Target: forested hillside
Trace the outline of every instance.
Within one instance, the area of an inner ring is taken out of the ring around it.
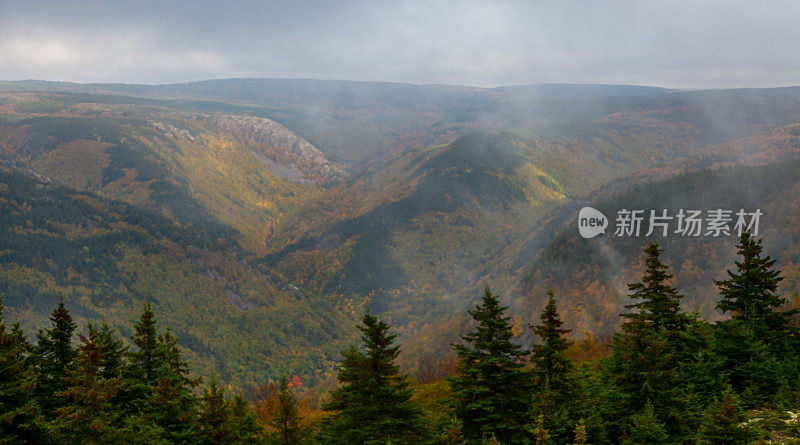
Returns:
[[[800,423],[795,408],[800,402],[797,311],[777,289],[783,278],[774,259],[764,254],[762,242],[745,230],[736,242],[736,259],[717,286],[716,308],[730,317],[713,323],[680,308],[687,295],[675,287],[671,268],[662,261],[663,248],[651,241],[643,249],[644,269],[628,286],[623,322],[611,340],[602,343],[593,338],[572,342],[561,316],[556,295],[550,290],[535,322],[518,329],[499,298],[486,287],[482,300],[468,311],[471,321],[460,342],[451,345],[457,359],[448,366],[433,367],[431,374],[412,380],[397,366],[401,351],[391,325],[366,312],[357,327],[361,334],[359,343],[343,349],[337,387],[321,402],[301,389],[297,377],[257,387],[250,402],[231,395],[215,380],[193,379],[172,331],[161,328],[147,303],[132,328],[130,347],[123,345],[113,327],[87,324],[77,343],[72,341],[77,325],[62,302],[53,311],[49,322],[30,344],[19,324],[12,324],[0,309],[0,438],[16,443],[103,443],[350,444],[354,443],[449,444],[707,444],[796,443],[800,440]],[[536,338],[531,348],[519,345],[519,338],[528,333]]]
[[[490,286],[506,297],[515,331],[523,331],[543,302],[546,288],[561,294],[563,317],[574,336],[611,334],[618,325],[625,295],[624,282],[635,272],[643,239],[580,239],[574,227],[575,211],[587,204],[612,214],[622,206],[751,207],[763,203],[766,251],[779,257],[789,296],[797,287],[796,233],[789,221],[797,216],[795,162],[800,146],[800,91],[796,88],[708,91],[674,91],[655,88],[606,85],[549,85],[491,88],[290,80],[242,79],[158,86],[10,82],[0,83],[0,154],[14,199],[12,207],[39,212],[38,220],[13,219],[3,246],[7,313],[20,316],[28,332],[40,324],[60,296],[79,320],[110,320],[122,333],[141,302],[149,300],[176,332],[191,364],[203,376],[217,375],[241,388],[276,379],[279,373],[296,374],[308,385],[329,380],[341,343],[356,336],[351,320],[366,307],[396,326],[407,353],[400,358],[402,366],[414,371],[433,359],[448,361],[447,346],[467,330],[466,309],[476,302],[475,289]],[[692,292],[682,306],[717,320],[712,283],[732,257],[723,240],[669,240],[666,260]],[[73,201],[94,203],[91,223],[57,209],[73,206]],[[116,207],[157,221],[143,228],[107,209]],[[24,255],[25,242],[38,248]],[[519,339],[526,344],[533,340],[528,332]]]
[[[680,209],[760,209],[763,213],[760,222],[759,235],[764,237],[765,251],[779,260],[781,270],[786,278],[781,284],[781,294],[793,300],[799,291],[800,237],[796,222],[800,216],[797,197],[800,192],[800,161],[793,160],[752,167],[729,167],[681,175],[668,179],[636,186],[609,199],[592,198],[583,203],[598,209],[613,219],[620,209],[658,210],[669,209],[673,215]],[[646,243],[645,228],[640,237],[615,236],[612,229],[600,237],[585,240],[578,235],[576,214],[571,212],[565,225],[548,246],[541,250],[515,293],[517,297],[514,306],[524,313],[535,314],[546,289],[554,288],[561,296],[562,309],[566,322],[580,333],[584,331],[600,333],[613,331],[617,323],[617,316],[627,296],[626,285],[642,266],[641,248]],[[688,296],[682,303],[684,311],[696,311],[713,320],[722,316],[714,308],[716,290],[712,284],[714,279],[723,279],[725,267],[734,257],[730,236],[687,237],[674,234],[663,238],[659,232],[655,237],[666,249],[665,262],[671,265],[682,290]]]
[[[0,155],[37,174],[76,189],[150,208],[183,225],[225,224],[236,230],[241,245],[248,250],[262,251],[281,214],[319,191],[322,185],[346,175],[341,169],[305,140],[273,121],[255,116],[209,113],[172,105],[129,98],[65,95],[1,94],[0,99]]]
[[[298,289],[268,270],[247,264],[232,237],[231,229],[218,225],[183,227],[144,209],[54,185],[17,173],[2,171],[0,177],[0,294],[4,297],[5,313],[30,333],[45,324],[49,311],[62,300],[79,323],[104,322],[115,328],[126,338],[131,334],[131,325],[145,302],[151,303],[155,313],[177,336],[194,371],[201,375],[218,377],[240,389],[264,383],[266,376],[282,373],[303,374],[312,382],[332,367],[341,342],[347,340],[351,317],[350,309],[332,304],[324,298]]]
[[[573,223],[579,204],[593,204],[628,191],[631,203],[648,210],[659,204],[640,185],[682,174],[743,164],[783,163],[795,158],[800,151],[797,125],[752,124],[751,129],[721,134],[709,124],[697,123],[687,116],[661,115],[644,119],[638,110],[620,124],[601,122],[549,126],[534,137],[519,131],[465,135],[451,144],[407,151],[376,163],[300,207],[278,231],[268,263],[320,293],[361,294],[412,338],[409,348],[439,340],[442,349],[463,329],[461,312],[475,286],[491,285],[516,297],[512,309],[517,324],[521,326],[541,300],[526,300],[531,282],[540,282],[538,295],[543,295],[542,288],[580,285],[566,292],[565,316],[580,336],[585,330],[598,334],[611,332],[617,324],[621,302],[616,278],[583,281],[582,268],[563,267],[564,273],[549,281],[525,277],[545,273],[560,259],[539,251],[551,243],[562,226],[570,224],[560,236],[570,242],[566,249],[591,270],[597,266],[581,245]],[[687,207],[713,206],[751,207],[761,195],[790,200],[793,195],[784,181],[774,181],[768,172],[762,181],[755,174],[739,177],[736,186],[755,189],[747,196],[725,192],[733,179],[720,180],[719,184],[688,182],[672,207],[683,198]],[[699,200],[696,189],[713,191],[726,198],[719,204]],[[713,315],[707,303],[712,297],[707,288],[692,300],[709,316]],[[716,174],[697,173],[697,177],[713,182]],[[787,113],[773,122],[792,121]],[[597,293],[589,299],[583,292]]]

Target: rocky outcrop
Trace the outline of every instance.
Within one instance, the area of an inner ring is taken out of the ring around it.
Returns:
[[[299,183],[316,183],[327,182],[347,175],[342,168],[328,160],[322,152],[300,136],[283,126],[269,119],[249,116],[231,115],[223,116],[208,116],[217,128],[253,142],[257,145],[252,151],[256,159],[280,177],[290,182]]]

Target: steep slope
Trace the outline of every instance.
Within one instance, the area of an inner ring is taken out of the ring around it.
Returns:
[[[323,184],[344,176],[342,170],[308,142],[275,122],[261,117],[195,112],[170,104],[162,105],[120,98],[73,95],[0,94],[0,108],[3,118],[0,122],[0,149],[7,159],[13,159],[39,174],[72,187],[153,209],[184,225],[204,225],[216,222],[227,224],[237,231],[244,246],[255,251],[262,251],[274,225],[283,213],[305,197],[319,193]]]
[[[385,313],[408,328],[446,314],[459,313],[464,304],[463,295],[491,271],[501,250],[527,235],[526,231],[564,196],[562,187],[527,158],[531,148],[509,134],[476,134],[466,136],[447,146],[413,150],[371,167],[326,192],[313,202],[287,217],[274,238],[274,251],[265,261],[286,275],[320,293],[367,299],[373,310]]]
[[[502,290],[510,291],[521,270],[531,261],[563,219],[559,209],[594,193],[604,193],[625,186],[625,178],[632,178],[630,185],[647,178],[665,177],[693,170],[750,161],[762,163],[799,150],[793,135],[800,106],[800,89],[778,89],[761,91],[706,92],[591,99],[581,109],[573,101],[569,120],[488,134],[476,133],[446,145],[407,150],[372,165],[289,214],[277,230],[270,259],[288,275],[313,285],[318,292],[336,292],[369,296],[376,308],[386,308],[399,295],[398,308],[419,307],[418,314],[430,313],[434,301],[446,299],[464,302],[466,290],[487,282],[501,283]],[[601,108],[585,113],[596,100],[603,100]]]
[[[497,88],[493,89],[446,85],[416,85],[400,83],[291,79],[221,79],[170,85],[81,84],[58,82],[0,82],[0,90],[76,92],[132,96],[187,101],[211,101],[229,104],[233,103],[246,105],[252,113],[275,120],[300,134],[322,150],[329,158],[355,168],[396,150],[430,143],[429,129],[457,120],[463,130],[476,129],[474,120],[485,120],[486,114],[495,114],[496,110],[527,109],[526,119],[536,121],[553,119],[542,117],[553,103],[560,103],[565,100],[594,99],[659,94],[670,91],[660,88],[620,85],[591,85],[547,84]],[[439,137],[439,143],[450,143],[457,137],[448,132],[448,138]],[[511,127],[503,124],[493,126],[491,130]],[[535,114],[531,115],[532,105],[540,103]],[[502,117],[509,123],[513,114]]]
[[[490,100],[485,105],[455,110],[427,132],[429,144],[446,143],[465,131],[512,131],[522,137],[534,139],[548,152],[571,152],[568,168],[582,168],[594,174],[586,176],[605,179],[619,171],[624,173],[656,161],[695,156],[706,147],[739,139],[760,131],[797,122],[800,111],[800,87],[785,88],[693,91],[630,96],[606,96],[582,98],[554,98],[519,95],[510,95]],[[600,166],[605,170],[592,171]]]
[[[192,368],[205,378],[216,375],[238,388],[261,384],[267,379],[297,373],[312,379],[315,374],[331,368],[354,319],[349,309],[336,307],[323,298],[304,293],[267,269],[250,267],[231,242],[219,239],[225,228],[183,228],[160,216],[132,206],[46,183],[22,174],[4,170],[0,174],[0,291],[10,318],[22,321],[26,332],[34,333],[37,328],[45,325],[49,313],[61,298],[81,323],[85,321],[108,322],[126,337],[144,302],[152,302],[159,322],[170,327],[178,337]]]
[[[243,104],[257,108],[260,115],[270,118],[301,134],[315,145],[321,148],[330,159],[347,164],[354,164],[380,152],[389,151],[402,144],[403,139],[438,122],[448,111],[483,101],[487,90],[469,87],[439,86],[424,86],[396,83],[306,80],[302,79],[223,79],[181,84],[156,86],[105,84],[82,84],[43,82],[16,82],[0,83],[0,88],[21,91],[62,91],[133,96],[187,101],[198,100]]]
[[[759,166],[744,166],[702,170],[632,187],[610,198],[594,197],[581,203],[598,209],[608,216],[612,227],[618,211],[625,209],[657,210],[668,209],[673,216],[681,209],[713,210],[718,209],[761,211],[759,236],[764,238],[766,252],[778,260],[778,265],[786,277],[781,286],[782,293],[791,299],[800,289],[800,232],[796,223],[800,215],[800,160],[787,160]],[[640,237],[614,236],[613,227],[597,238],[583,239],[578,234],[576,213],[568,212],[564,226],[547,246],[539,252],[511,300],[515,311],[525,319],[532,319],[541,309],[547,289],[554,289],[567,322],[580,335],[584,330],[607,334],[613,330],[628,301],[626,283],[638,280],[642,267],[642,249],[646,242],[647,221]],[[685,295],[684,310],[696,310],[713,319],[720,317],[712,305],[718,298],[712,280],[725,278],[725,268],[732,268],[735,254],[736,235],[687,237],[675,233],[674,220],[672,230],[667,238],[656,232],[651,238],[665,247],[664,257],[675,274],[675,282]],[[800,142],[800,131],[795,136],[795,143]]]
[[[590,136],[594,130],[590,124],[606,127],[620,126],[623,133],[631,132],[633,126],[660,127],[668,137],[662,148],[667,150],[673,142],[690,143],[701,146],[738,138],[755,129],[789,123],[798,113],[799,88],[677,91],[651,87],[620,85],[547,84],[490,88],[370,82],[328,81],[296,79],[224,79],[171,85],[82,84],[47,82],[0,82],[0,90],[31,91],[63,91],[122,95],[163,99],[197,107],[235,109],[275,120],[300,134],[318,147],[330,158],[353,166],[401,149],[427,145],[448,144],[467,132],[508,130],[523,131],[526,136],[545,137],[555,129],[555,134],[574,133],[576,137]],[[674,140],[676,131],[681,131],[683,140]]]
[[[72,187],[143,206],[164,215],[183,229],[197,229],[261,256],[258,272],[274,271],[311,295],[299,294],[303,304],[322,301],[344,318],[366,305],[400,327],[409,357],[420,356],[422,348],[445,350],[463,329],[464,309],[476,300],[485,284],[511,299],[517,329],[533,319],[547,285],[565,294],[573,327],[606,333],[615,322],[624,285],[577,263],[575,273],[537,275],[548,263],[545,249],[583,203],[596,203],[675,175],[749,163],[759,164],[790,159],[799,151],[797,124],[800,113],[800,88],[679,92],[624,86],[533,86],[496,89],[314,81],[246,79],[163,86],[14,84],[9,89],[74,90],[70,93],[0,93],[0,145],[8,163]],[[344,173],[328,156],[345,161],[351,174]],[[612,296],[606,290],[612,281],[622,290]],[[341,333],[353,334],[352,326],[343,326]]]
[[[447,145],[406,151],[373,165],[331,189],[287,217],[277,231],[268,263],[289,277],[321,293],[367,300],[372,308],[392,318],[406,336],[406,349],[412,355],[456,341],[463,327],[463,310],[475,301],[484,285],[490,285],[514,303],[514,323],[521,329],[539,311],[544,284],[530,291],[515,289],[530,272],[532,261],[547,263],[547,256],[541,252],[583,203],[594,202],[652,181],[690,172],[746,163],[759,164],[796,157],[800,151],[797,124],[774,127],[793,120],[790,111],[799,104],[791,91],[782,110],[779,106],[774,114],[723,136],[718,130],[718,124],[695,124],[687,118],[661,115],[636,109],[630,111],[630,117],[605,116],[596,121],[547,125],[531,136],[525,131],[472,134]],[[619,300],[594,298],[586,302],[571,288],[569,303],[574,327],[608,333],[619,312]],[[575,277],[567,273],[558,277],[564,284],[578,283],[589,292],[606,292],[598,285],[583,281],[580,270]],[[755,110],[734,113],[742,120]],[[561,286],[560,282],[548,282],[547,286]]]

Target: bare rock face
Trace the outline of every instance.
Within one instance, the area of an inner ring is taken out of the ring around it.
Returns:
[[[249,116],[227,115],[225,116],[209,116],[217,128],[253,142],[258,146],[252,150],[256,159],[281,178],[294,183],[323,183],[346,176],[344,170],[339,166],[328,160],[322,152],[303,138],[279,124],[269,119]]]

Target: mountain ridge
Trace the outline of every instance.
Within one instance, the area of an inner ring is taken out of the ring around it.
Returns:
[[[800,88],[764,90],[674,91],[630,96],[608,87],[618,95],[554,99],[516,91],[424,89],[436,93],[420,102],[412,95],[393,102],[380,99],[406,90],[389,85],[389,92],[349,96],[336,87],[324,92],[314,111],[313,92],[284,91],[273,101],[268,90],[208,91],[206,96],[161,98],[74,92],[0,92],[0,146],[4,165],[103,199],[121,200],[165,219],[182,230],[218,230],[216,237],[230,245],[214,264],[225,266],[225,274],[214,272],[180,254],[167,261],[156,252],[147,256],[131,286],[140,286],[162,304],[173,300],[163,287],[172,278],[154,273],[161,284],[144,273],[158,266],[186,277],[204,276],[209,283],[199,299],[225,316],[214,329],[198,328],[198,318],[167,318],[182,325],[187,347],[200,357],[202,373],[224,371],[225,378],[246,386],[256,380],[249,367],[274,374],[268,364],[275,356],[290,357],[292,349],[286,331],[315,345],[280,371],[301,372],[321,382],[336,359],[335,349],[357,333],[346,323],[367,307],[396,326],[407,350],[407,367],[432,350],[441,356],[466,328],[464,310],[475,302],[482,287],[491,286],[512,308],[512,323],[522,327],[535,315],[546,285],[532,269],[547,270],[547,252],[590,251],[560,239],[580,204],[601,203],[626,193],[645,196],[654,183],[706,174],[744,164],[790,164],[800,150]],[[591,266],[577,261],[574,276],[566,274],[550,284],[565,295],[569,327],[603,334],[615,324],[624,296],[624,277],[593,274]],[[63,285],[69,299],[96,306],[102,295]],[[225,346],[253,357],[203,349],[207,339],[221,337]],[[47,278],[45,252],[24,273]],[[257,296],[256,284],[268,276],[277,281],[261,288],[283,304]],[[246,291],[214,282],[228,276],[248,287]],[[47,288],[44,281],[32,281],[31,299]],[[587,301],[566,284],[585,283]],[[246,329],[260,332],[256,344],[247,344]],[[292,314],[298,325],[290,318],[277,322],[266,313]],[[192,264],[202,273],[183,271],[180,265]],[[214,367],[215,360],[231,360],[231,366]],[[28,320],[40,320],[43,314],[27,312]],[[261,99],[237,103],[244,96]],[[345,156],[340,164],[330,153]],[[684,249],[691,258],[701,252]],[[18,298],[12,309],[25,306]],[[793,233],[783,224],[781,234]],[[185,289],[181,298],[193,299]]]

